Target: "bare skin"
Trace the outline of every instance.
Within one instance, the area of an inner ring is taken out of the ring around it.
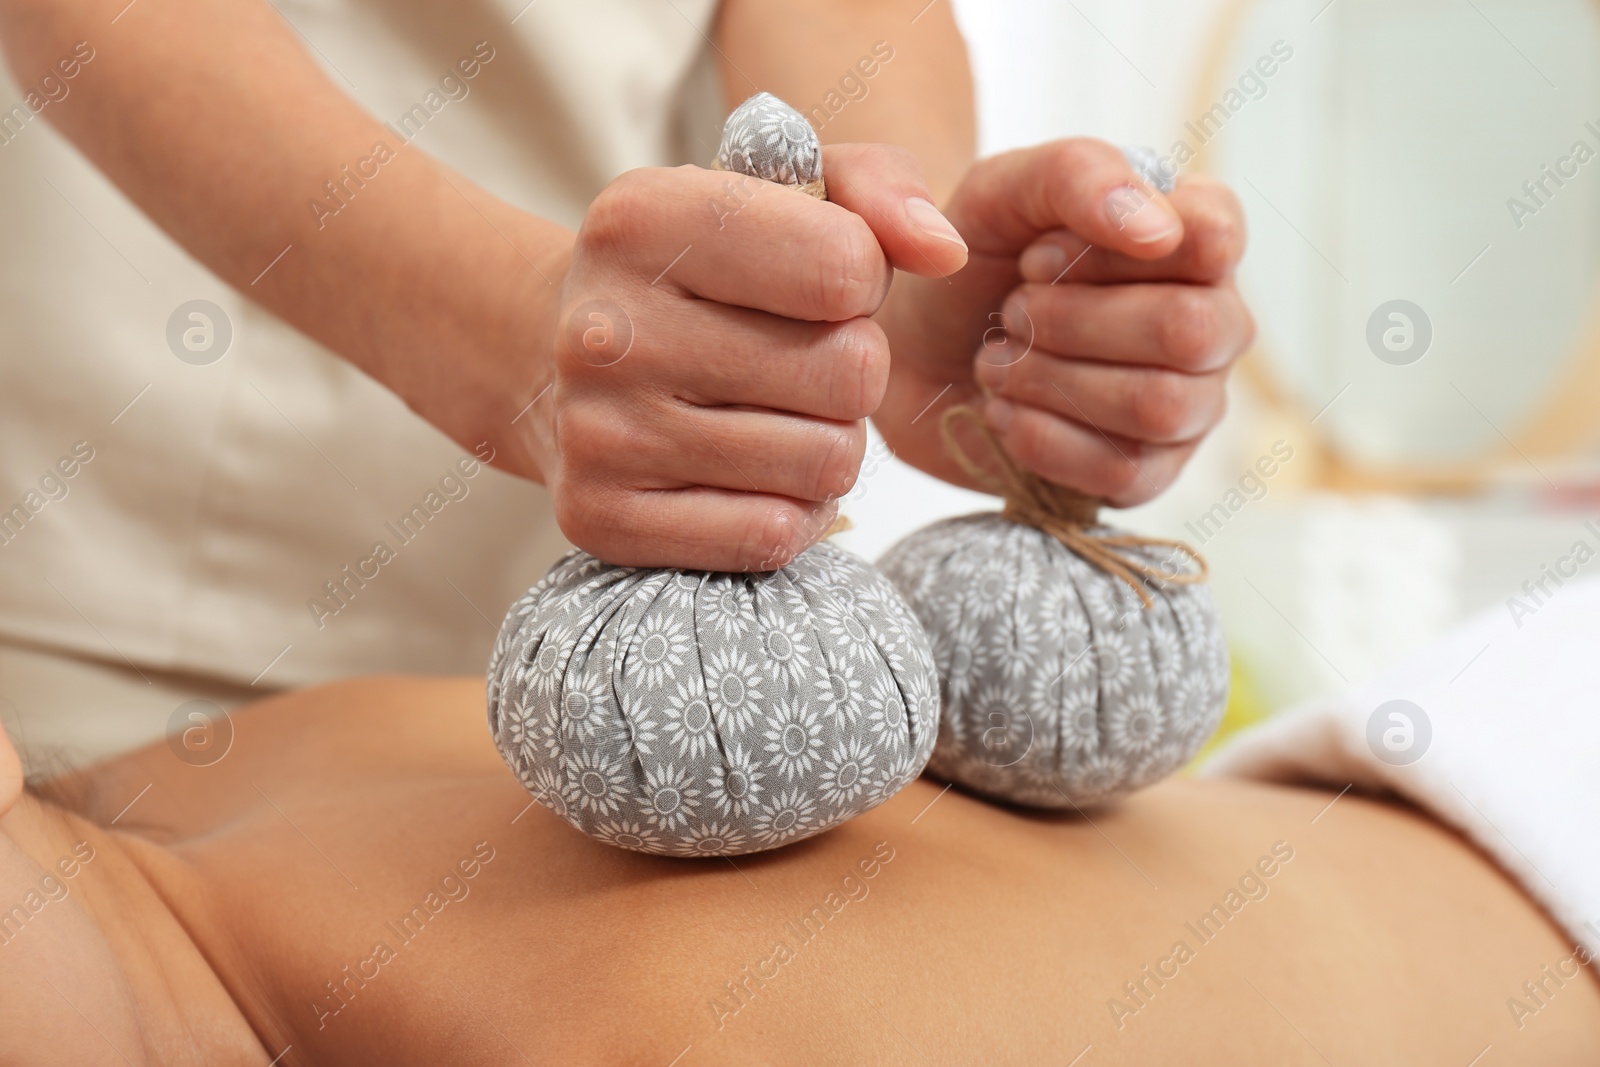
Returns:
[[[882,331],[872,323],[894,266],[937,275],[961,266],[964,248],[910,223],[905,199],[937,200],[952,188],[974,153],[971,89],[963,44],[947,4],[917,20],[914,0],[826,0],[804,13],[763,0],[725,0],[711,42],[729,69],[727,108],[762,88],[806,106],[822,98],[878,41],[892,38],[899,51],[871,80],[872,92],[826,124],[828,142],[893,142],[860,166],[829,160],[856,194],[848,210],[781,193],[757,197],[723,227],[712,207],[730,201],[726,176],[699,167],[639,169],[620,176],[596,198],[579,231],[519,209],[394,134],[341,90],[282,12],[266,0],[0,0],[0,45],[19,83],[34,84],[81,40],[96,52],[66,99],[42,113],[167,234],[218,276],[380,382],[465,448],[550,489],[560,527],[577,544],[617,563],[739,570],[790,558],[827,529],[833,497],[851,484],[889,355]],[[437,3],[437,36],[473,56],[474,92],[509,102],[542,91],[506,14],[491,6]],[[594,298],[622,308],[639,343],[612,374],[595,372],[610,353],[573,352],[572,313]],[[375,159],[384,160],[334,226],[306,207],[328,181]]]
[[[211,767],[189,766],[160,744],[46,787],[76,814],[21,795],[10,748],[0,751],[0,779],[11,779],[0,831],[0,904],[10,907],[50,869],[67,889],[0,945],[0,1063],[284,1063],[653,1063],[950,1062],[1067,1062],[1092,1044],[1084,1063],[1466,1063],[1491,1044],[1495,1063],[1592,1063],[1600,1052],[1600,988],[1589,973],[1569,978],[1519,1030],[1506,1002],[1574,949],[1517,888],[1476,852],[1420,814],[1351,795],[1221,782],[1173,781],[1088,819],[1022,815],[922,780],[882,807],[814,841],[728,863],[660,860],[596,845],[530,801],[488,742],[479,682],[383,678],[277,697],[235,715],[232,749]],[[1252,896],[1204,939],[1191,928],[1233,889]],[[69,879],[56,864],[92,848]],[[1175,941],[1187,942],[1193,958],[1169,964]],[[1143,981],[1149,994],[1135,1001],[1124,984]],[[1172,975],[1157,989],[1146,965]]]
[[[402,145],[325,74],[295,31],[266,0],[0,0],[0,45],[19,84],[34,84],[82,42],[96,51],[67,98],[42,113],[170,237],[221,278],[371,376],[468,450],[549,488],[559,524],[571,542],[617,564],[739,570],[780,566],[828,531],[840,495],[857,479],[869,414],[901,458],[944,479],[971,484],[946,453],[937,428],[944,408],[994,392],[987,413],[1016,459],[1044,476],[1122,506],[1146,501],[1168,485],[1222,412],[1223,380],[1254,329],[1231,281],[1245,229],[1237,200],[1214,182],[1186,182],[1170,201],[1144,184],[1109,144],[1068,140],[973,163],[976,139],[970,70],[950,6],[917,0],[722,0],[713,30],[727,107],[765,89],[808,111],[827,146],[831,205],[779,192],[729,194],[728,177],[694,166],[623,173],[596,197],[578,231],[518,209],[421,151]],[[440,5],[439,35],[498,58],[477,73],[474,92],[510,98],[528,91],[514,34],[498,12]],[[380,143],[394,156],[327,228],[306,206],[340,170],[377,157]],[[997,356],[988,343],[1002,320],[1028,335]],[[993,367],[1024,342],[1030,357],[1005,379]]]

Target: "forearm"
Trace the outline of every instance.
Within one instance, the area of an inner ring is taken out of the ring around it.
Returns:
[[[942,203],[973,161],[976,141],[972,81],[964,45],[948,3],[923,0],[724,0],[716,26],[723,88],[730,108],[759,89],[771,92],[806,114],[824,143],[888,143],[909,149],[921,163],[934,198]]]
[[[219,277],[383,382],[416,408],[448,393],[504,408],[503,412],[432,410],[428,416],[470,448],[481,424],[505,425],[542,386],[549,358],[541,349],[571,238],[568,231],[510,208],[398,138],[330,83],[270,5],[256,0],[168,0],[135,4],[110,25],[127,0],[7,0],[0,4],[0,37],[18,82],[29,83],[83,40],[96,50],[64,100],[43,113],[159,226]],[[505,389],[445,388],[452,376],[483,375],[511,365],[527,368],[525,396],[504,396]]]

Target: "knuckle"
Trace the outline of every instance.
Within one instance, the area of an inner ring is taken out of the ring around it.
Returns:
[[[889,344],[885,331],[869,318],[856,318],[832,328],[829,340],[833,353],[826,392],[829,417],[850,421],[866,418],[878,409],[887,390],[890,362]]]
[[[593,442],[593,429],[583,407],[570,401],[566,408],[559,410],[554,429],[555,442],[564,472],[583,471],[591,466],[588,453]]]
[[[598,478],[618,464],[620,457],[643,455],[654,449],[654,440],[637,419],[618,418],[605,411],[596,410],[593,404],[571,404],[558,418],[555,436],[563,470],[566,474],[587,481]]]
[[[615,526],[607,517],[608,507],[604,499],[605,493],[594,480],[575,473],[563,475],[560,491],[553,494],[553,507],[555,519],[563,535],[574,545],[592,553],[604,557],[615,533]]]
[[[1207,279],[1219,279],[1231,273],[1242,258],[1247,240],[1243,214],[1233,193],[1220,186],[1218,195],[1202,209],[1197,210],[1187,224],[1193,245],[1193,265],[1198,274]]]
[[[1147,499],[1142,495],[1149,486],[1140,467],[1141,457],[1139,450],[1129,449],[1126,456],[1118,455],[1105,459],[1100,473],[1101,495],[1115,506],[1127,506]]]
[[[840,321],[875,314],[887,291],[889,278],[886,262],[874,236],[864,222],[856,216],[846,216],[830,227],[823,236],[814,274],[814,309],[819,318],[829,321]]]
[[[617,252],[636,244],[641,228],[653,217],[645,187],[647,181],[641,169],[625,173],[607,185],[591,202],[580,227],[577,242],[581,250],[593,253]]]
[[[991,341],[1006,350],[993,353],[1001,361],[1017,365],[1032,351],[1044,333],[1054,345],[1069,347],[1078,339],[1075,329],[1081,326],[1082,311],[1087,311],[1082,293],[1069,285],[1024,284],[1008,295],[1002,304],[998,318],[989,320],[1001,329],[1003,335],[985,335],[985,348]]]
[[[825,438],[815,452],[811,470],[806,474],[806,487],[810,490],[808,497],[814,500],[835,500],[847,494],[855,486],[865,449],[865,431],[863,427],[854,426],[846,428],[828,428]]]
[[[583,313],[583,304],[578,304],[562,308],[559,326],[556,332],[554,348],[554,367],[557,378],[564,383],[576,385],[597,375],[603,369],[583,347],[585,338],[583,325],[575,321]]]
[[[1218,319],[1214,303],[1208,292],[1183,287],[1172,294],[1172,303],[1162,321],[1162,343],[1164,354],[1181,368],[1193,368],[1201,366],[1212,354],[1217,343]]]
[[[1113,151],[1107,143],[1096,138],[1082,137],[1069,137],[1052,142],[1044,148],[1046,165],[1056,173],[1072,173],[1087,164],[1097,162],[1106,156],[1108,150]]]
[[[645,322],[656,310],[647,304],[629,299],[617,284],[593,284],[597,279],[587,278],[565,295],[555,333],[556,368],[558,374],[571,377],[603,372],[614,381],[619,375],[629,375],[649,350],[649,345],[640,345],[636,314]],[[626,372],[614,369],[631,355],[632,359]],[[611,297],[629,300],[626,307]]]
[[[846,189],[853,184],[848,179],[854,176],[875,182],[885,176],[922,183],[926,174],[915,152],[903,146],[886,143],[858,143],[824,148],[831,157],[825,164],[835,168],[835,172],[846,179],[840,189]]]
[[[1138,467],[1140,450],[1136,442],[1121,442],[1118,452],[1102,441],[1091,441],[1086,448],[1067,448],[1057,432],[1054,418],[1042,415],[1024,418],[1020,412],[1008,430],[1004,443],[1013,458],[1046,479],[1112,502],[1128,498],[1144,484]]]
[[[1158,492],[1141,481],[1129,490],[1117,493],[1107,494],[1104,498],[1110,507],[1119,509],[1132,508],[1146,503],[1155,498]]]
[[[1240,354],[1254,346],[1258,333],[1258,328],[1256,318],[1249,308],[1242,300],[1238,300],[1238,307],[1242,320],[1243,326],[1239,348]]]
[[[1061,414],[1066,411],[1060,396],[1051,386],[1056,368],[1043,366],[1039,358],[1024,358],[1014,363],[1000,366],[998,370],[985,368],[980,377],[986,387],[995,395],[1017,402]]]
[[[1047,418],[1032,417],[1032,413],[1018,409],[1005,435],[1004,445],[1009,453],[1025,466],[1048,478],[1053,477],[1053,468],[1059,464],[1061,458],[1049,438]]]
[[[877,144],[872,147],[880,159],[895,169],[915,176],[920,179],[923,175],[923,168],[915,152],[905,146],[890,144]]]
[[[1132,507],[1146,503],[1160,496],[1176,479],[1188,457],[1193,454],[1195,445],[1191,443],[1183,446],[1128,449],[1128,458],[1124,463],[1128,473],[1121,484],[1105,495],[1107,500],[1113,507]]]
[[[1166,442],[1179,440],[1190,431],[1196,407],[1195,384],[1184,376],[1172,372],[1155,371],[1141,376],[1133,396],[1133,424],[1146,440]]]
[[[622,457],[645,457],[661,454],[663,439],[637,415],[615,413],[608,419],[605,430],[594,435],[595,449],[604,465],[608,467],[620,464]],[[634,412],[644,410],[643,405],[635,405]],[[659,412],[654,412],[652,417],[659,417]]]
[[[802,520],[804,513],[793,505],[775,502],[761,505],[753,510],[743,538],[752,568],[759,571],[773,570],[787,566],[808,544]]]

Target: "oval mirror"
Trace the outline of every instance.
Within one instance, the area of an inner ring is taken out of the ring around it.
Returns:
[[[1327,481],[1349,488],[1472,489],[1498,477],[1548,480],[1593,458],[1600,433],[1600,340],[1596,310],[1600,262],[1600,4],[1587,0],[1234,0],[1224,11],[1184,136],[1197,158],[1192,168],[1212,172],[1237,189],[1252,223],[1252,244],[1239,280],[1259,318],[1260,336],[1250,375],[1266,398],[1315,422]]]

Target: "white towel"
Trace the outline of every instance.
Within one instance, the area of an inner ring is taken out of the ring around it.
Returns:
[[[1525,596],[1476,616],[1394,670],[1341,696],[1321,699],[1273,718],[1229,741],[1201,773],[1393,791],[1460,831],[1498,861],[1575,941],[1600,954],[1600,581],[1569,582],[1558,588],[1552,579],[1544,584],[1550,595]],[[1422,710],[1421,716],[1398,704],[1384,708],[1374,729],[1368,724],[1380,707],[1398,699]]]

